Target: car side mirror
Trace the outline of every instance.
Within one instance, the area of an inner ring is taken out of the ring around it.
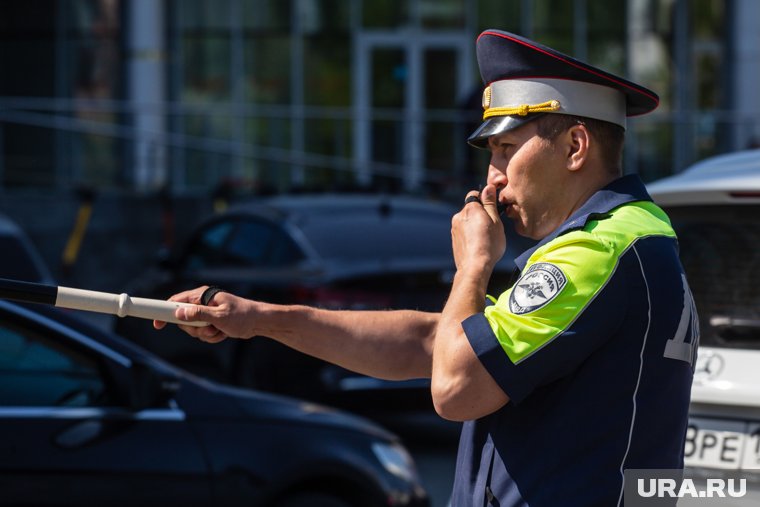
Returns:
[[[130,408],[135,411],[158,407],[163,405],[170,400],[179,389],[180,383],[178,378],[170,374],[158,371],[148,363],[141,361],[135,361],[130,370],[130,380],[127,391],[128,401]]]

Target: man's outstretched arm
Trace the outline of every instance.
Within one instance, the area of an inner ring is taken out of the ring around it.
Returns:
[[[243,338],[266,336],[294,349],[359,373],[379,378],[395,380],[415,378],[427,378],[431,377],[433,342],[440,314],[407,310],[389,311],[353,311],[327,310],[297,305],[277,305],[241,298],[221,291],[215,295],[209,305],[177,310],[177,317],[183,320],[210,322],[209,326],[199,328],[179,325],[185,332],[204,341],[214,343],[230,337]],[[173,296],[171,300],[199,304],[205,286]],[[154,326],[159,329],[165,324],[157,321]]]

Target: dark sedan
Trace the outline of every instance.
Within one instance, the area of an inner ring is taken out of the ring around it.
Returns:
[[[22,229],[12,219],[0,213],[0,278],[10,278],[49,284],[53,282],[53,277],[33,243]]]
[[[276,303],[296,303],[343,309],[413,309],[439,311],[446,301],[455,269],[451,246],[451,219],[458,209],[452,205],[415,198],[360,195],[301,195],[262,199],[233,207],[200,226],[186,245],[159,268],[145,275],[130,290],[131,294],[160,298],[203,284],[217,285],[236,294]],[[357,375],[303,355],[262,337],[246,341],[231,341],[212,347],[171,332],[154,333],[148,323],[126,318],[118,323],[117,331],[186,369],[224,382],[311,399],[359,412],[402,432],[416,424],[429,433],[432,410],[428,381],[386,382]],[[499,263],[490,286],[498,294],[508,285],[514,267],[511,260]],[[525,242],[510,232],[510,246],[516,252]]]
[[[319,507],[428,506],[428,501],[409,455],[394,437],[369,422],[307,403],[247,390],[221,386],[185,373],[114,335],[106,334],[52,308],[19,306],[0,301],[0,504],[6,506],[132,506],[137,505]]]

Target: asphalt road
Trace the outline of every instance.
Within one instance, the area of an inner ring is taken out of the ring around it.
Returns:
[[[456,460],[456,454],[458,441],[449,439],[445,441],[417,443],[409,441],[405,442],[414,458],[424,486],[431,498],[431,507],[447,507],[453,484]]]

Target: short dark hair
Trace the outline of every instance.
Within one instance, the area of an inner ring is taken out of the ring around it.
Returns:
[[[575,125],[581,124],[586,126],[592,137],[600,144],[602,161],[611,174],[622,174],[622,154],[624,142],[625,131],[621,126],[605,121],[579,116],[560,114],[544,114],[537,120],[537,135],[543,139],[552,141],[560,134]]]

